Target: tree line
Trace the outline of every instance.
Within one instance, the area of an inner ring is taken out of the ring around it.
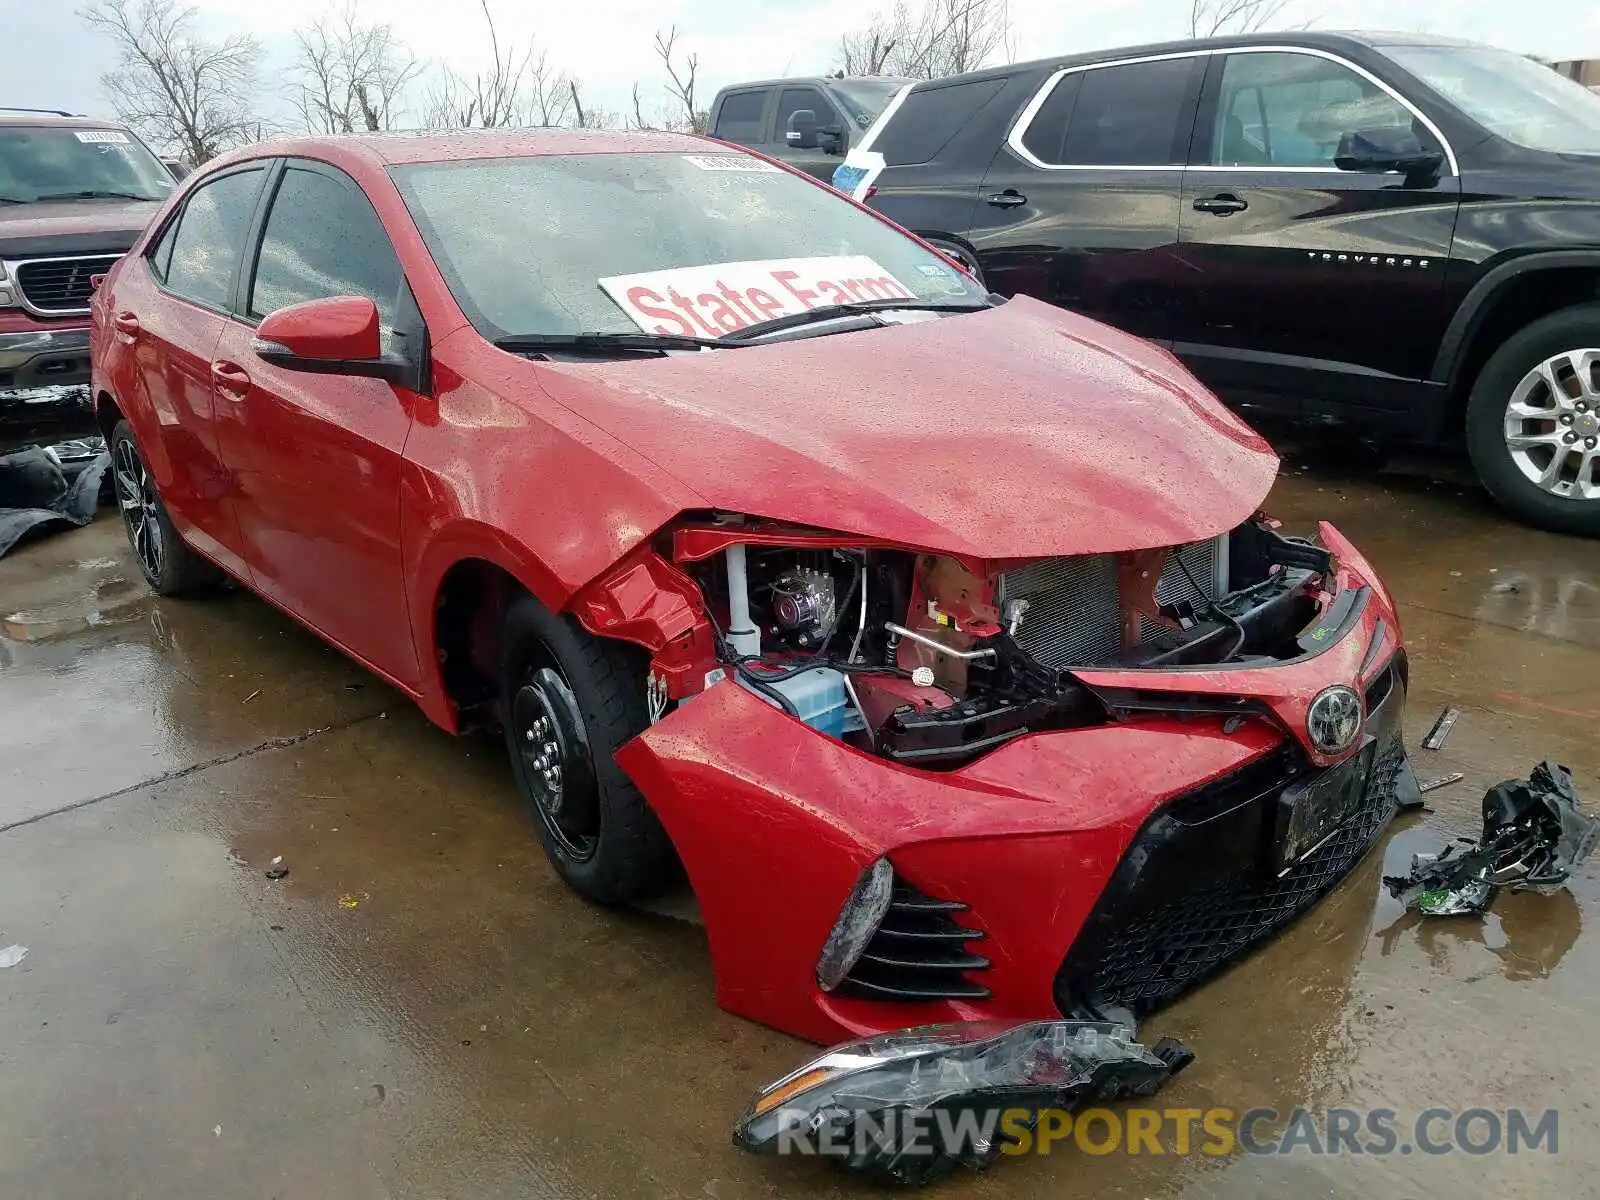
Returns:
[[[490,0],[478,0],[488,67],[468,74],[448,64],[430,64],[416,54],[387,23],[365,19],[358,0],[344,0],[294,34],[294,57],[281,88],[300,131],[316,134],[525,126],[706,131],[710,98],[699,85],[699,57],[677,26],[655,31],[653,45],[663,78],[633,85],[629,111],[608,110],[586,97],[582,81],[555,64],[533,40],[514,45],[501,38]],[[247,32],[211,37],[201,29],[196,9],[177,0],[92,0],[79,12],[89,27],[108,37],[117,51],[117,67],[101,79],[116,114],[146,138],[197,165],[231,148],[297,127],[261,113],[263,49]],[[842,74],[937,78],[1017,57],[1008,0],[899,0],[840,38],[835,66]],[[1277,16],[1289,0],[1191,0],[1190,36],[1253,31]]]

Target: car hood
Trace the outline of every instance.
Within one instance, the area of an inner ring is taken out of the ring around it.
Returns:
[[[0,205],[0,256],[12,258],[100,252],[116,253],[128,250],[160,207],[163,201],[77,200]]]
[[[1263,502],[1277,470],[1277,457],[1257,434],[1227,410],[1169,354],[1150,343],[1045,304],[1021,298],[981,313],[739,349],[598,364],[540,363],[542,386],[555,398],[679,479],[711,508],[889,540],[970,557],[1001,559],[1105,552],[1181,544],[1222,533],[1250,516]]]

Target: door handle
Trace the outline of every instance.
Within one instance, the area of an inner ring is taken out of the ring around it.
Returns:
[[[115,315],[111,321],[118,334],[122,335],[124,340],[131,342],[141,330],[141,325],[136,315],[130,311],[125,311]]]
[[[988,196],[986,201],[989,205],[1000,208],[1010,208],[1020,206],[1027,203],[1027,197],[1015,189],[1009,188],[998,193]]]
[[[1194,210],[1224,216],[1243,211],[1248,208],[1248,202],[1232,194],[1224,193],[1208,198],[1198,198],[1193,203]]]
[[[244,369],[236,364],[226,360],[216,360],[211,365],[211,373],[219,390],[241,400],[251,385],[251,378]]]

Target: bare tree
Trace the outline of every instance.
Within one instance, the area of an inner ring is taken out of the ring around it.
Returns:
[[[357,130],[376,131],[392,128],[401,110],[401,95],[423,66],[386,23],[366,24],[360,20],[357,0],[345,0],[343,7],[321,17],[306,28],[294,31],[297,46],[296,83],[292,98],[308,131],[320,133],[349,133]]]
[[[1192,0],[1188,35],[1194,38],[1257,32],[1274,21],[1288,6],[1290,0]]]
[[[696,133],[705,133],[710,115],[698,106],[696,93],[698,54],[690,53],[685,54],[681,66],[673,59],[679,32],[675,24],[664,34],[658,30],[655,36],[655,52],[661,60],[669,81],[666,86],[673,112],[666,124],[670,127]],[[639,115],[638,95],[636,86],[634,100],[635,114]]]
[[[851,76],[870,76],[886,74],[892,56],[907,34],[906,24],[899,19],[905,11],[902,4],[890,18],[881,13],[876,14],[869,25],[854,32],[843,35],[840,47],[842,72]]]
[[[487,27],[492,66],[470,78],[448,68],[441,72],[425,98],[421,124],[429,128],[493,128],[517,125],[532,116],[536,121],[546,113],[563,112],[568,91],[564,76],[549,69],[543,54],[537,55],[531,42],[520,50],[502,45],[488,0],[479,0]],[[560,123],[555,120],[540,123]]]
[[[543,51],[530,64],[527,74],[526,123],[546,127],[557,127],[566,124],[573,111],[576,100],[576,84],[567,75],[549,64],[547,55]]]
[[[254,96],[261,49],[249,35],[235,34],[215,41],[196,32],[196,10],[178,6],[176,0],[95,0],[79,12],[88,26],[108,36],[118,49],[118,68],[101,78],[116,113],[149,140],[176,150],[196,166],[226,149],[249,141],[261,132],[261,124],[251,113],[250,98]]]
[[[879,13],[869,25],[840,39],[843,68],[847,74],[888,74],[927,79],[974,70],[1002,54],[1009,58],[1011,25],[1008,0],[900,0],[888,14]]]

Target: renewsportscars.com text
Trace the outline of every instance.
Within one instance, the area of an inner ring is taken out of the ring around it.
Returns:
[[[1559,1153],[1559,1112],[1555,1109],[1429,1108],[1408,1116],[1387,1108],[1294,1109],[1284,1114],[1273,1108],[1218,1108],[1092,1108],[1076,1113],[1051,1108],[1035,1113],[1026,1109],[903,1111],[860,1115],[851,1125],[808,1130],[806,1109],[782,1109],[778,1153],[849,1157],[875,1147],[915,1154],[967,1154],[1001,1142],[1001,1153],[1019,1155],[1071,1150],[1092,1155],[1119,1153],[1134,1155],[1410,1155]]]

